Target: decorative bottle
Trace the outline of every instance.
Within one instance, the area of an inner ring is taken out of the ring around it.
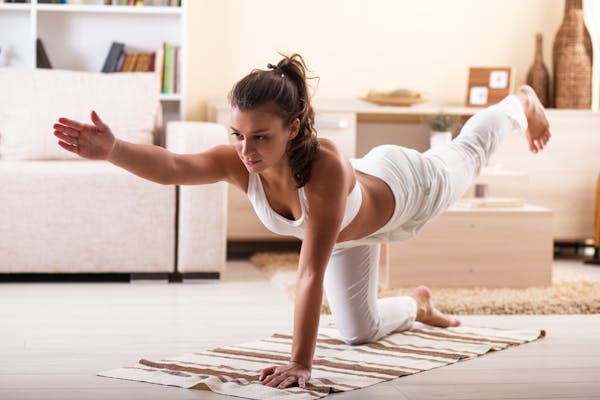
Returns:
[[[585,26],[583,17],[582,0],[566,0],[565,7],[565,14],[561,25],[556,35],[553,50],[554,82],[554,103],[557,108],[574,108],[585,109],[591,107],[592,77],[592,67],[591,42],[589,34]]]
[[[550,79],[548,70],[543,61],[543,35],[540,33],[536,33],[536,39],[535,56],[533,65],[529,69],[527,77],[527,84],[533,88],[544,107],[550,107],[550,96],[549,89]]]

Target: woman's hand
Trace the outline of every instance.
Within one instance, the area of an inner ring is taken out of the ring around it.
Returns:
[[[77,154],[83,158],[99,160],[104,160],[108,159],[116,144],[116,139],[110,129],[93,110],[90,117],[93,125],[85,124],[65,118],[59,118],[58,123],[53,125],[55,136],[61,140],[57,143],[63,148]]]
[[[271,387],[276,387],[279,389],[283,389],[290,386],[297,381],[299,387],[304,388],[308,379],[310,378],[311,373],[311,369],[295,362],[291,362],[287,365],[267,368],[261,371],[259,378],[263,385]]]

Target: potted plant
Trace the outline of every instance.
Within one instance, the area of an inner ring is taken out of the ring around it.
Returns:
[[[452,132],[459,126],[460,122],[459,118],[455,115],[451,115],[440,112],[441,113],[434,114],[425,119],[425,124],[428,125],[431,130],[430,139],[430,147],[433,148],[448,143],[452,140]]]

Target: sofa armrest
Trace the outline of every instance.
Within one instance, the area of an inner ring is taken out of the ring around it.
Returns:
[[[173,121],[167,123],[166,132],[166,148],[171,151],[177,153],[197,153],[218,145],[227,143],[227,132],[226,128],[219,124],[210,122],[195,122]]]
[[[177,261],[177,268],[180,273],[201,272],[222,272],[225,267],[226,254],[227,214],[227,188],[226,183],[220,182],[215,184],[205,185],[186,185],[179,188],[178,204]],[[166,149],[178,153],[193,153],[200,152],[216,145],[227,143],[227,133],[224,127],[215,123],[199,122],[168,122],[166,133]]]

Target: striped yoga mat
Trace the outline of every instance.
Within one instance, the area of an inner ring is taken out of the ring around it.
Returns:
[[[258,380],[259,371],[267,367],[286,364],[291,350],[291,333],[275,334],[265,339],[232,346],[226,346],[154,361],[141,359],[137,365],[101,372],[100,376],[175,386],[184,388],[210,390],[217,393],[253,399],[279,399],[284,397],[297,400],[321,398],[331,393],[353,390],[476,357],[489,352],[532,341],[545,336],[544,330],[510,330],[477,327],[435,328],[417,322],[411,330],[390,335],[378,342],[356,346],[346,345],[341,339],[335,328],[320,328],[311,378],[303,389],[296,386],[281,390],[262,385]]]

